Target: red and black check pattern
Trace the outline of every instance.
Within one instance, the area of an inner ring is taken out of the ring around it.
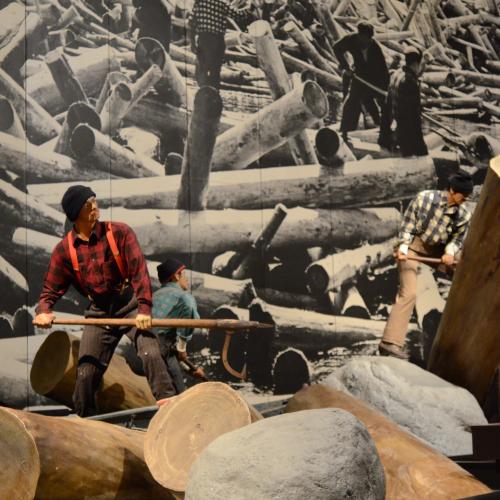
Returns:
[[[195,0],[193,11],[193,26],[197,34],[206,32],[225,35],[228,17],[232,18],[236,23],[244,25],[252,21],[253,17],[248,10],[236,10],[222,0]]]
[[[89,296],[98,302],[105,302],[107,297],[111,297],[119,292],[123,281],[106,237],[106,228],[104,222],[97,222],[88,242],[82,241],[72,229],[74,245],[77,251],[82,283],[85,289],[81,287],[73,270],[66,236],[54,248],[44,282],[36,312],[41,313],[50,312],[55,304],[65,293],[71,284],[84,296]],[[150,314],[152,305],[152,293],[150,279],[145,260],[135,234],[131,228],[123,223],[112,222],[113,233],[129,279],[138,301],[138,312],[144,314]]]

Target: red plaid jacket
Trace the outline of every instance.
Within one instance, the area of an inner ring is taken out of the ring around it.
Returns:
[[[77,253],[82,281],[85,289],[82,288],[73,270],[68,245],[68,237],[63,238],[53,250],[36,311],[37,314],[51,312],[54,305],[65,293],[71,284],[84,296],[89,296],[101,302],[119,292],[122,285],[123,280],[106,237],[106,227],[104,222],[98,222],[92,232],[88,242],[84,241],[77,236],[76,232],[72,230],[73,240]],[[135,234],[129,226],[123,223],[112,222],[112,228],[114,237],[125,267],[128,279],[134,291],[138,301],[138,312],[144,314],[150,314],[152,305],[152,292],[150,279],[145,260]]]

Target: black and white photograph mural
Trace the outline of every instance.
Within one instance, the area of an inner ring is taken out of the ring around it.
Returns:
[[[91,415],[152,406],[206,380],[226,383],[253,404],[272,404],[310,384],[326,380],[337,369],[339,384],[349,384],[348,365],[363,356],[410,361],[416,370],[426,367],[467,234],[492,157],[500,154],[500,8],[496,0],[0,0],[0,285],[0,406]],[[473,453],[469,436],[444,445],[423,436],[446,455]],[[211,320],[202,327],[151,327],[151,319]],[[81,325],[82,317],[128,319],[127,325]],[[467,424],[486,421],[479,407]]]

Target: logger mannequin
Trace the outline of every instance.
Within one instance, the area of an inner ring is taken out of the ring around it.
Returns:
[[[97,326],[84,326],[80,345],[77,377],[73,399],[76,412],[81,416],[93,415],[97,411],[95,395],[108,364],[121,337],[127,334],[143,363],[145,373],[154,396],[158,400],[175,396],[175,390],[165,364],[162,359],[158,343],[153,333],[147,330],[151,325],[152,291],[145,260],[132,228],[121,222],[106,223],[99,220],[99,211],[94,193],[89,187],[78,185],[69,188],[63,196],[61,205],[69,220],[74,223],[73,228],[56,246],[53,250],[36,311],[34,324],[43,328],[50,328],[55,317],[52,311],[55,304],[65,293],[71,284],[90,302],[85,312],[86,317],[135,318],[135,327],[110,328]],[[114,256],[118,249],[119,257]]]
[[[191,44],[193,52],[197,55],[195,76],[199,87],[208,86],[218,89],[220,85],[220,75],[226,48],[224,38],[229,17],[239,24],[246,26],[254,19],[250,9],[235,9],[225,0],[195,0],[191,20]]]
[[[171,318],[200,319],[194,297],[188,291],[189,285],[184,273],[185,265],[177,259],[169,258],[157,267],[158,277],[162,287],[153,294],[153,317],[158,318]],[[177,393],[181,393],[186,389],[182,370],[178,361],[187,361],[187,344],[193,333],[194,328],[155,328],[162,356],[172,377]],[[201,378],[205,376],[203,368],[198,368],[192,372],[193,376]]]
[[[461,248],[470,220],[471,214],[463,204],[467,197],[473,191],[473,183],[470,175],[464,172],[460,172],[450,177],[448,189],[443,191],[435,190],[422,191],[412,200],[405,212],[399,234],[399,246],[396,252],[399,275],[399,287],[395,302],[390,313],[379,348],[379,353],[404,359],[408,358],[403,349],[409,323],[416,302],[417,276],[418,262],[407,258],[412,256],[439,257],[443,265],[452,266]]]
[[[406,157],[427,155],[428,151],[424,140],[422,128],[422,115],[419,78],[423,70],[423,53],[415,48],[409,48],[405,54],[405,65],[391,76],[389,88],[383,111],[378,142],[381,147],[392,150],[394,146],[392,136],[391,125],[394,119],[396,123],[396,143],[399,148],[401,156]]]
[[[386,91],[389,81],[389,75],[384,55],[380,46],[373,38],[374,32],[373,26],[362,20],[357,26],[357,33],[345,35],[332,46],[337,59],[343,72],[344,99],[340,129],[345,142],[348,142],[348,132],[356,130],[361,112],[363,107],[370,114],[376,125],[380,124],[380,114],[376,100],[383,104],[382,98],[371,89],[356,79],[356,75],[381,89]],[[350,65],[346,58],[347,52],[351,55],[355,66]]]

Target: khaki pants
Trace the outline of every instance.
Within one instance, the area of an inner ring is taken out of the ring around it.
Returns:
[[[416,260],[398,261],[399,281],[399,287],[395,302],[387,321],[382,340],[396,345],[402,347],[404,346],[410,319],[412,315],[416,300],[417,280],[417,272],[419,264]],[[434,247],[425,244],[416,236],[408,252],[408,256],[441,257],[444,249],[442,246]]]

